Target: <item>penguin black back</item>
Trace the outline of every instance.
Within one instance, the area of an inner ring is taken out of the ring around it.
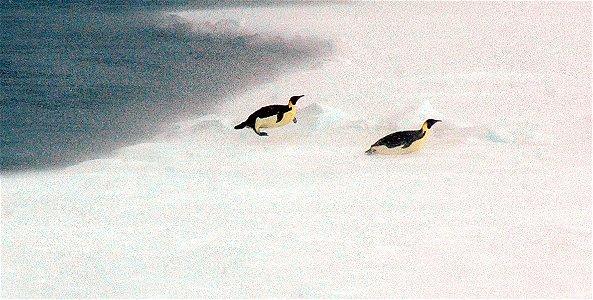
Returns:
[[[402,131],[393,133],[386,136],[380,139],[374,144],[370,147],[383,145],[389,148],[393,148],[395,147],[402,146],[402,148],[406,148],[410,146],[412,142],[422,138],[426,134],[421,130],[412,130],[410,131]]]

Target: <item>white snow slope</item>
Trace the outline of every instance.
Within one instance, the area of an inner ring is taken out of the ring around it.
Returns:
[[[169,126],[152,142],[124,148],[108,159],[89,161],[60,170],[2,175],[2,297],[544,297],[591,297],[591,3],[506,3],[498,2],[434,3],[374,3],[287,5],[171,12],[197,26],[230,20],[241,32],[295,41],[308,36],[333,41],[336,51],[312,67],[300,68],[221,103],[216,115],[200,116]],[[419,128],[423,120],[430,117],[442,118],[424,151],[404,156],[368,156],[363,153],[377,139],[396,130]],[[260,106],[287,102],[290,95],[307,95],[299,101],[298,123],[268,130],[269,137],[258,137],[249,129],[239,131],[231,128]]]

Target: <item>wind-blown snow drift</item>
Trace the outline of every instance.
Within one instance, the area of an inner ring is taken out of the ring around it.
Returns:
[[[540,297],[591,297],[591,70],[590,3],[475,3],[313,4],[174,12],[178,17],[198,25],[230,19],[242,30],[269,36],[312,37],[334,41],[337,50],[312,68],[300,69],[228,99],[214,113],[169,125],[154,141],[121,149],[112,158],[92,161],[50,172],[2,176],[2,295],[9,297]],[[412,155],[392,157],[363,155],[369,145],[384,135],[399,130],[419,128],[424,118],[441,118],[425,150]],[[272,103],[284,103],[295,94],[306,94],[299,102],[298,123],[270,130],[267,139],[255,135],[252,131],[231,129],[258,107]]]

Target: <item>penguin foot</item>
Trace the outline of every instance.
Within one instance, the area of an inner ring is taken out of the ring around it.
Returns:
[[[265,132],[259,132],[258,135],[261,136],[267,136],[269,135]]]
[[[297,123],[297,119],[295,118],[293,119],[293,123],[297,124],[295,123]]]

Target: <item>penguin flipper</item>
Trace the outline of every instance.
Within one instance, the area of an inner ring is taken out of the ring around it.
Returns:
[[[282,111],[277,114],[277,119],[276,123],[279,123],[282,119],[285,112]]]
[[[404,149],[409,147],[413,144],[411,143],[405,143],[402,147],[402,149]]]
[[[425,134],[426,133],[422,132],[418,134],[414,137],[414,139],[409,140],[406,142],[405,142],[403,147],[401,148],[404,149],[409,147],[415,142],[423,138]]]
[[[398,147],[404,145],[405,142],[400,138],[392,138],[386,137],[381,139],[371,146],[384,146],[388,148],[393,148]]]
[[[256,129],[253,126],[252,128],[253,130],[257,135],[262,136],[267,136],[269,135],[265,132],[260,131]]]

